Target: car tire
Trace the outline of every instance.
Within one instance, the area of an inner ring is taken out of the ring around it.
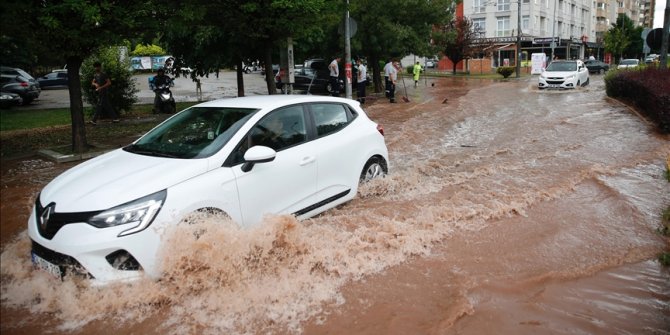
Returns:
[[[367,182],[371,180],[376,178],[385,176],[387,173],[387,168],[385,162],[380,158],[375,156],[369,159],[366,163],[361,173],[360,178],[360,182]]]

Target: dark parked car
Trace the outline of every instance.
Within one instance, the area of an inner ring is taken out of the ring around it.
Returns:
[[[68,83],[68,76],[67,72],[57,71],[59,72],[53,72],[41,77],[37,80],[41,88],[52,87],[67,87]]]
[[[590,73],[599,73],[601,74],[609,70],[610,68],[609,64],[603,62],[598,60],[586,60],[585,64]]]
[[[14,106],[21,105],[23,102],[23,100],[20,95],[19,95],[15,93],[0,91],[0,108],[5,109],[10,108]]]
[[[18,75],[14,75],[2,74],[0,78],[0,87],[1,91],[15,93],[21,96],[24,105],[28,104],[39,97],[41,90],[38,83],[34,81],[32,82],[28,79],[22,76]]]
[[[294,78],[293,89],[306,90],[309,92],[319,91],[320,92],[331,92],[329,73],[327,72],[316,70],[312,68],[296,68],[294,72]],[[281,80],[282,71],[279,71],[275,77],[277,88],[284,90],[283,89],[283,84]]]

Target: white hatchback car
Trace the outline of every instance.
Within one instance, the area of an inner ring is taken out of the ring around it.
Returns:
[[[551,88],[562,89],[573,89],[579,86],[585,86],[589,84],[589,71],[581,60],[554,60],[541,72],[538,85],[539,89]]]
[[[381,126],[370,120],[358,102],[348,99],[318,96],[272,95],[218,100],[199,104],[174,115],[128,146],[94,158],[63,173],[48,184],[37,197],[28,225],[29,235],[32,241],[32,259],[35,266],[61,277],[66,271],[84,273],[99,283],[137,278],[143,272],[155,279],[161,274],[157,257],[164,228],[179,222],[190,213],[202,211],[223,213],[243,227],[259,224],[264,214],[293,214],[299,219],[308,218],[354,198],[360,182],[388,173],[388,154]]]

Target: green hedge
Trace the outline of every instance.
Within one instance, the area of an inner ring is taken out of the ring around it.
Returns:
[[[652,67],[649,67],[637,70],[617,71],[611,71],[605,76],[606,92],[608,96],[621,100],[634,105],[638,108],[640,112],[648,117],[657,124],[661,132],[666,133],[670,133],[670,69],[660,69]]]

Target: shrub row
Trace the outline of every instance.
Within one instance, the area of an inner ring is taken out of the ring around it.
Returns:
[[[605,77],[606,91],[608,96],[627,102],[636,106],[640,112],[648,117],[657,124],[661,132],[666,133],[670,133],[670,69],[662,69],[647,67],[648,68],[637,70],[630,70],[612,71]]]

